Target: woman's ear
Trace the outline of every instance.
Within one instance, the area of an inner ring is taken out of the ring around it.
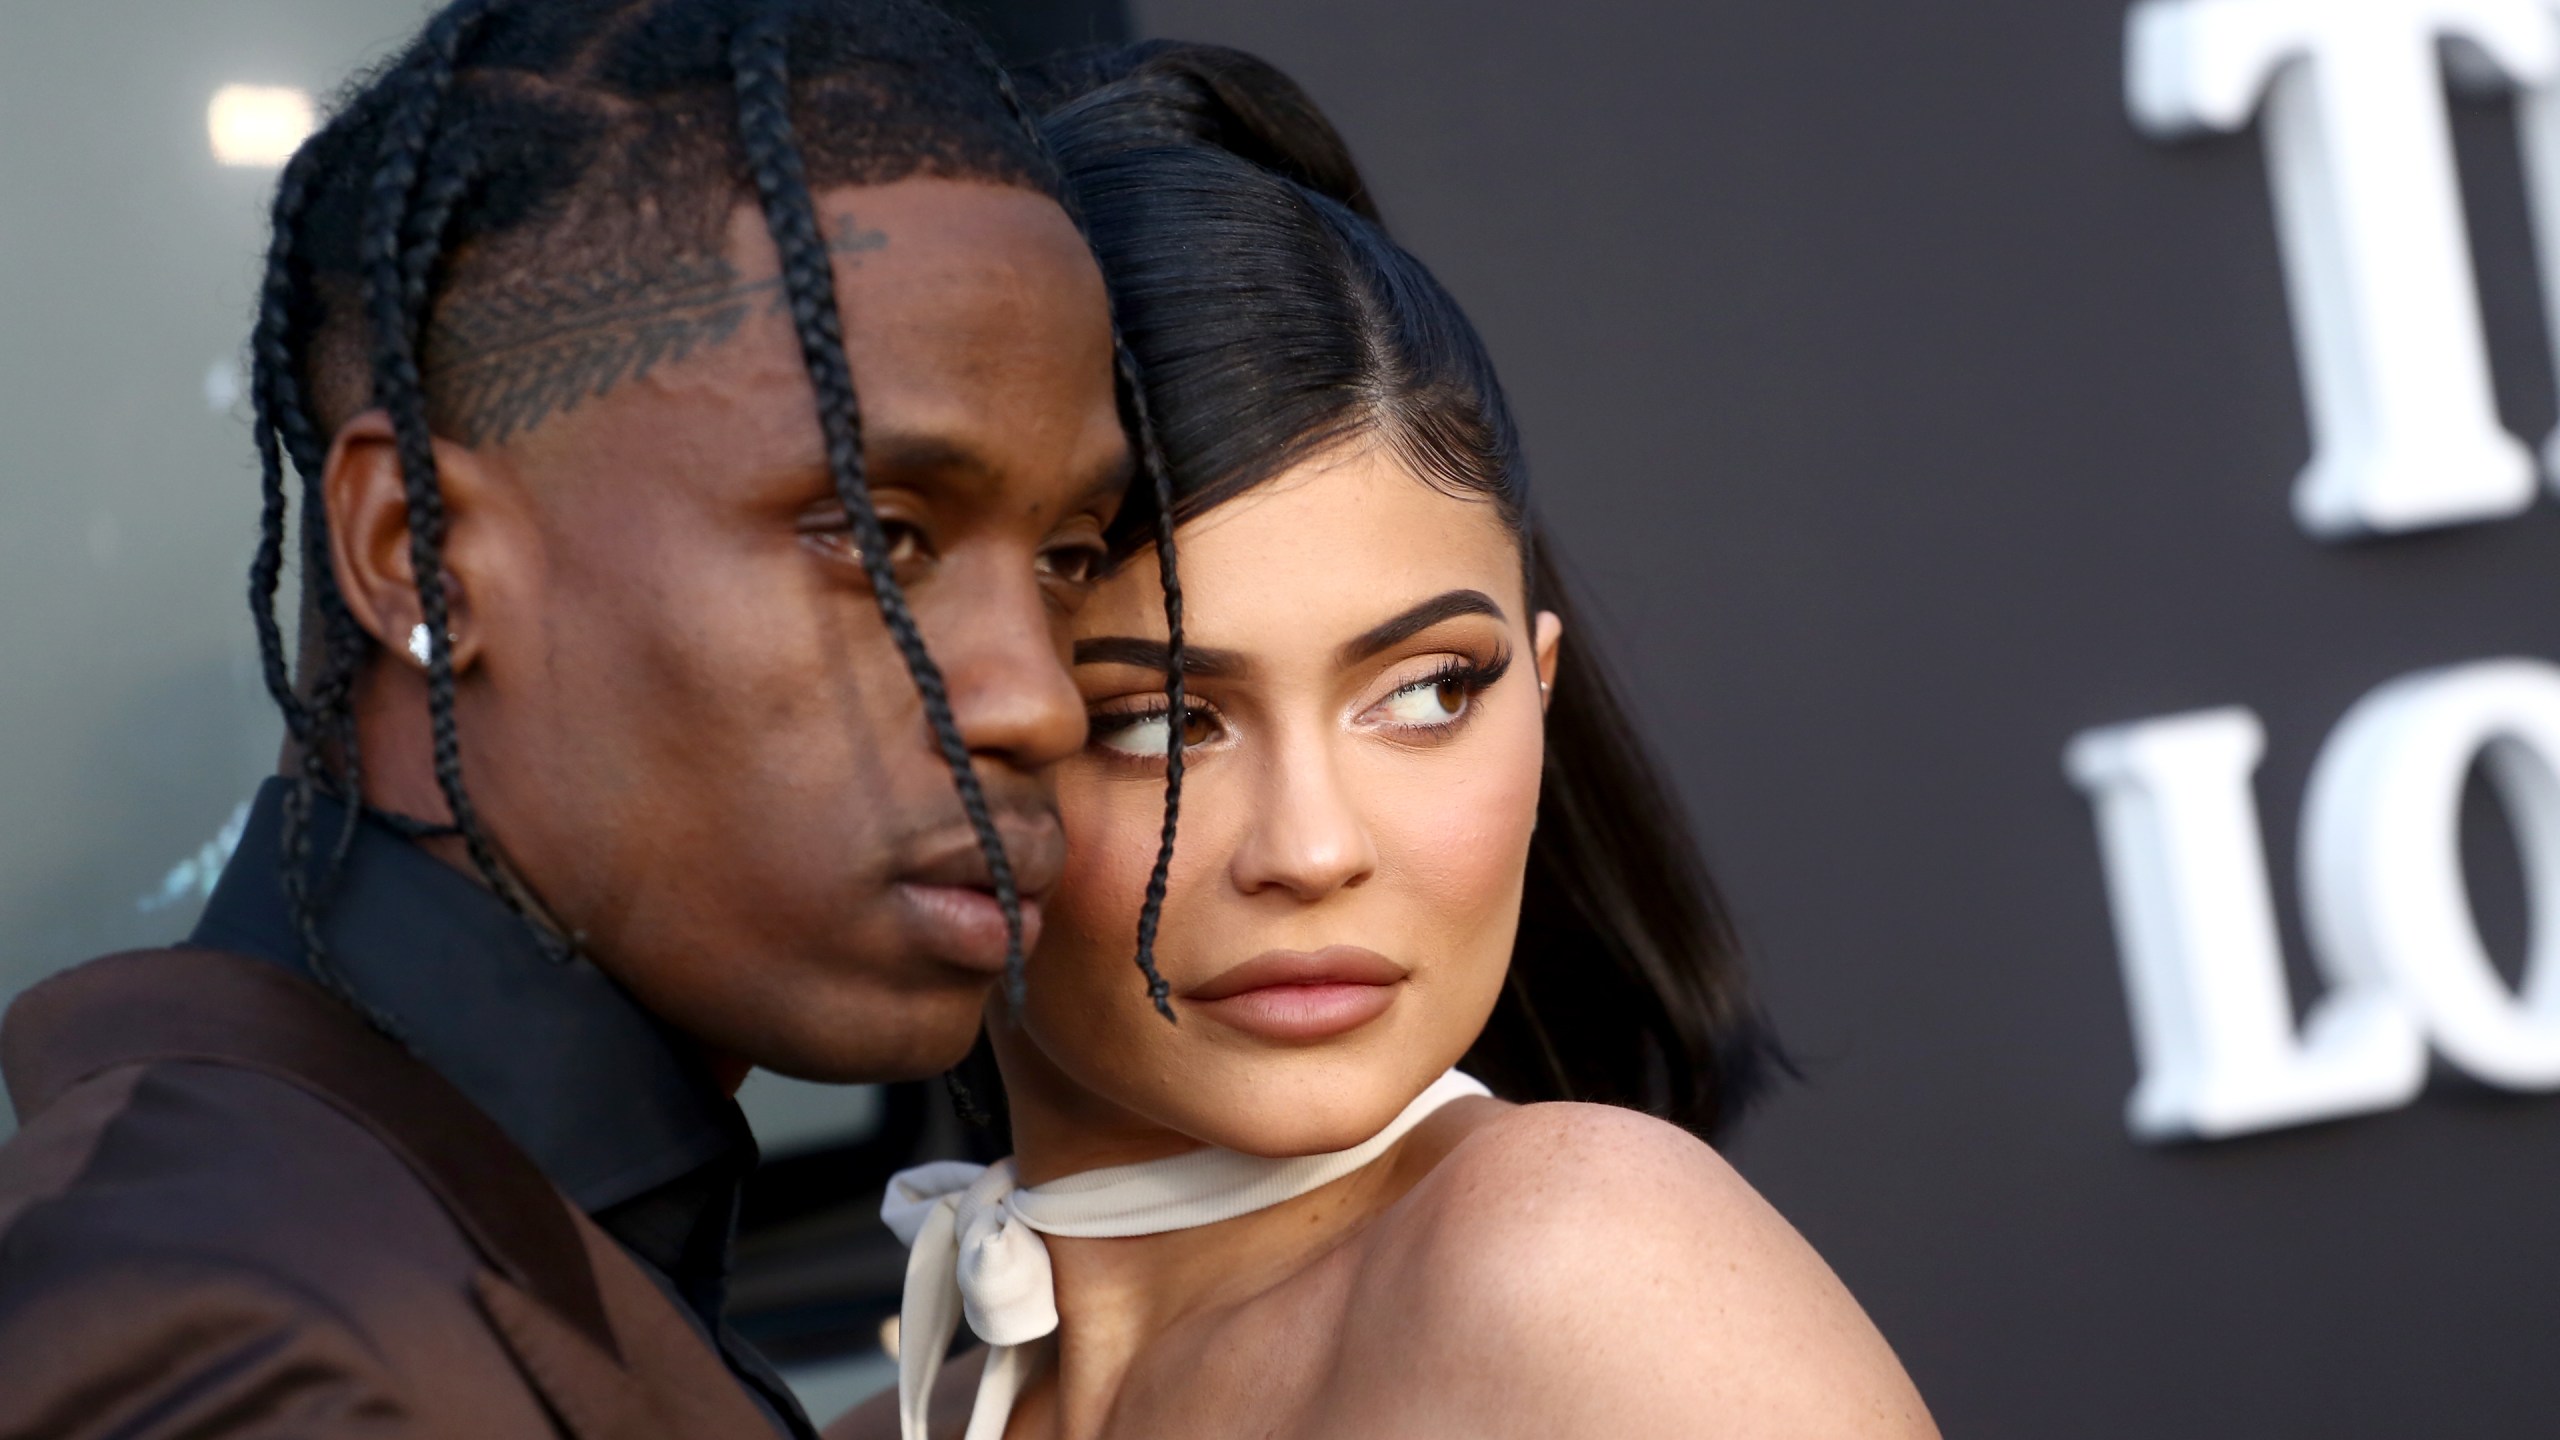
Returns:
[[[388,651],[422,671],[427,664],[414,647],[424,636],[422,607],[417,591],[406,490],[393,428],[386,412],[376,409],[354,416],[336,435],[323,473],[323,493],[329,527],[330,557],[339,591],[357,622]],[[477,459],[463,447],[437,442],[435,448],[446,519],[445,592],[452,665],[457,674],[467,668],[477,653],[468,586],[452,566],[455,534],[469,519],[486,487]]]
[[[1533,622],[1533,655],[1538,676],[1540,700],[1542,711],[1551,703],[1552,689],[1557,670],[1563,629],[1561,618],[1553,611],[1538,611]]]

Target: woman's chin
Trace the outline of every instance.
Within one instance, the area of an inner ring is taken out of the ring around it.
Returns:
[[[1175,1127],[1205,1144],[1258,1157],[1276,1159],[1328,1154],[1358,1146],[1383,1130],[1413,1098],[1399,1080],[1382,1077],[1372,1084],[1345,1085],[1338,1068],[1331,1083],[1307,1086],[1288,1085],[1273,1076],[1248,1070],[1233,1077],[1232,1083],[1198,1087],[1180,1105]]]

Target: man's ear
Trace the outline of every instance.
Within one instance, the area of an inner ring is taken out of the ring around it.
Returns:
[[[358,414],[338,431],[326,461],[323,482],[333,572],[339,591],[358,623],[401,662],[425,669],[412,652],[412,637],[424,620],[414,569],[407,490],[388,413],[377,409]],[[456,566],[457,552],[473,548],[456,542],[484,507],[490,485],[479,458],[465,448],[438,440],[434,446],[445,520],[444,581],[453,668],[460,674],[478,654],[467,565]]]
[[[1539,682],[1540,702],[1543,711],[1550,703],[1564,629],[1560,616],[1550,611],[1538,611],[1533,621],[1533,653]]]

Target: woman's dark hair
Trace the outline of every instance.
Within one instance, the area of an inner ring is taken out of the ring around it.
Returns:
[[[1532,516],[1520,440],[1486,349],[1453,298],[1386,233],[1345,144],[1304,93],[1270,65],[1231,49],[1159,42],[1055,62],[1031,84],[1102,263],[1172,471],[1176,519],[1188,519],[1346,441],[1381,443],[1435,488],[1490,503],[1519,538],[1531,606],[1564,616],[1568,630],[1547,714],[1545,771],[1508,987],[1464,1064],[1508,1098],[1600,1101],[1644,1109],[1705,1135],[1732,1119],[1779,1056],[1746,992],[1735,935],[1677,801],[1630,724]]]
[[[987,861],[1008,928],[1009,981],[1019,987],[1021,920],[1012,875],[935,667],[897,581],[864,478],[859,414],[814,190],[931,175],[1025,186],[1070,204],[1042,132],[976,35],[923,0],[459,0],[436,12],[409,48],[358,84],[281,175],[253,344],[255,435],[262,464],[262,532],[249,583],[266,684],[282,710],[302,768],[284,814],[285,876],[315,975],[361,1009],[325,953],[318,918],[363,808],[353,689],[378,649],[334,582],[321,480],[332,435],[361,409],[383,408],[395,431],[425,634],[435,776],[476,870],[558,956],[571,950],[485,829],[464,782],[441,552],[446,520],[431,437],[496,441],[735,326],[755,303],[788,308],[814,392],[828,463],[884,620],[912,678]],[[1128,508],[1138,526],[1151,521],[1176,646],[1181,634],[1169,485],[1126,345],[1116,345],[1120,402],[1149,484]],[[299,473],[303,632],[299,678],[289,672],[275,602],[286,549],[286,460]],[[742,281],[725,259],[728,218],[750,198],[759,205],[782,262],[780,282]],[[1169,773],[1161,854],[1140,924],[1137,963],[1161,1008],[1165,989],[1150,955],[1181,786],[1178,762]],[[346,823],[319,864],[310,855],[314,795],[346,796]],[[564,312],[614,321],[562,330]]]

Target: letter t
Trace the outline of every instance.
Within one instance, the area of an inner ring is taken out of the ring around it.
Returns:
[[[2244,128],[2263,94],[2265,138],[2315,450],[2295,489],[2295,514],[2320,539],[2390,533],[2511,516],[2531,506],[2536,491],[2532,456],[2496,419],[2437,50],[2440,41],[2462,40],[2524,85],[2560,72],[2560,24],[2540,0],[2141,0],[2128,17],[2128,103],[2137,125],[2161,139]]]

